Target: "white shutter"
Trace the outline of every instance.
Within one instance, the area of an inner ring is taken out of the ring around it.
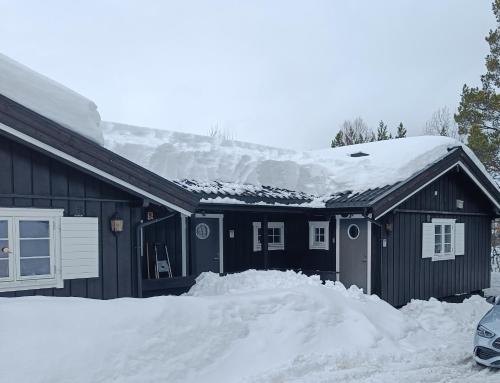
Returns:
[[[455,226],[455,255],[464,255],[465,253],[465,224],[463,223],[456,223]]]
[[[432,258],[434,255],[434,223],[423,223],[422,230],[422,258]]]
[[[99,244],[98,235],[99,229],[97,217],[61,217],[61,241],[62,263],[62,275],[63,279],[67,279],[90,278],[99,276]]]

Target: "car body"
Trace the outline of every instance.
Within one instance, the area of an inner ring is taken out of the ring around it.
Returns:
[[[500,296],[488,298],[488,302],[493,304],[493,306],[484,316],[480,321],[477,327],[474,342],[474,358],[476,362],[482,365],[490,367],[500,368]]]

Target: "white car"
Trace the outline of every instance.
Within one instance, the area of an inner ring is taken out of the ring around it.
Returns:
[[[495,297],[490,297],[486,300],[494,305],[484,316],[480,321],[477,327],[476,334],[474,340],[474,358],[476,362],[482,365],[490,367],[500,368],[500,296]]]

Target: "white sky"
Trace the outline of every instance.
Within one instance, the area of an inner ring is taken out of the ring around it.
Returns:
[[[103,119],[156,128],[206,134],[213,125],[229,130],[241,140],[295,148],[317,148],[327,146],[343,120],[361,116],[374,130],[381,118],[393,129],[402,120],[412,135],[418,134],[434,110],[446,105],[453,111],[457,108],[463,83],[478,84],[488,49],[484,38],[495,22],[488,0],[285,1],[126,1],[0,0],[0,52],[64,84],[96,102]]]

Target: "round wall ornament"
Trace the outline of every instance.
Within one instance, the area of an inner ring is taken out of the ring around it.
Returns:
[[[208,238],[210,234],[210,230],[209,226],[205,223],[200,223],[196,225],[195,229],[195,233],[197,238],[203,240]]]

